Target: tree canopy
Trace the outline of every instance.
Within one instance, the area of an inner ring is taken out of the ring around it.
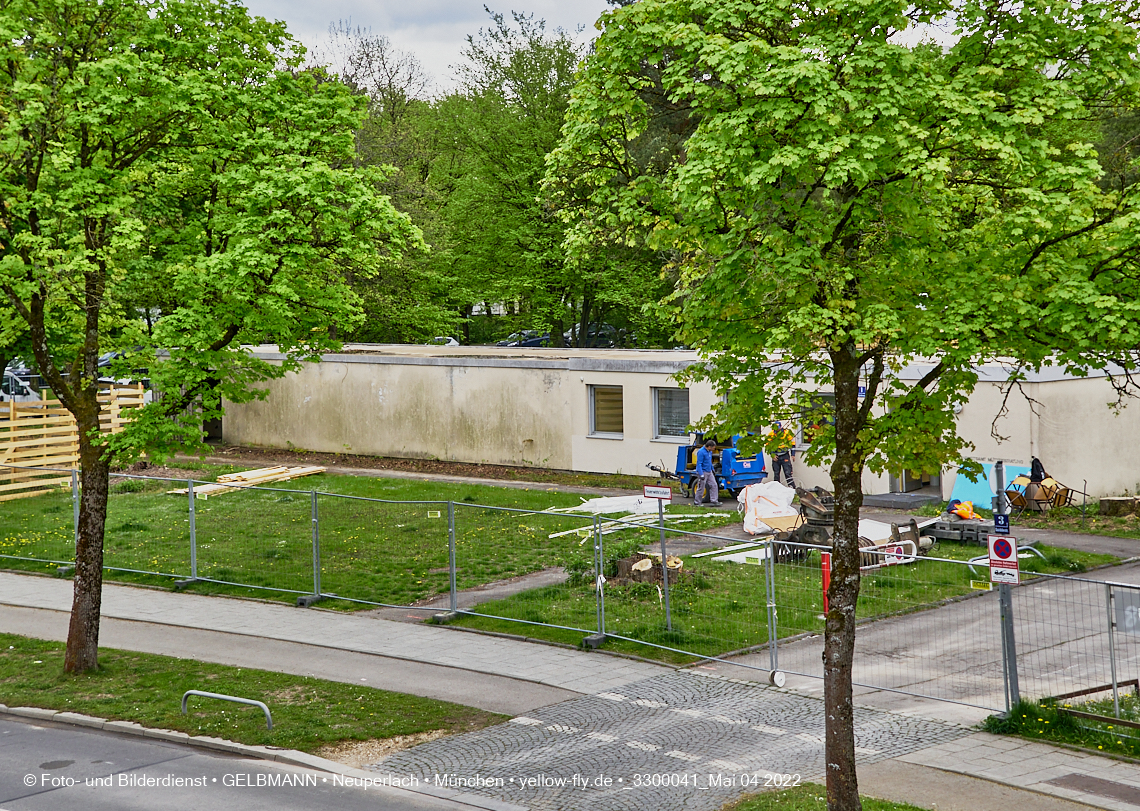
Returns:
[[[669,254],[678,282],[666,305],[682,338],[705,358],[688,377],[709,380],[727,398],[705,425],[740,434],[789,416],[817,426],[807,461],[829,464],[836,495],[836,543],[825,644],[829,808],[858,808],[851,717],[850,669],[859,583],[857,528],[863,470],[935,470],[965,461],[951,406],[965,400],[985,359],[1010,356],[1027,367],[1058,363],[1078,372],[1114,358],[1129,368],[1140,339],[1136,258],[1140,247],[1135,176],[1119,167],[1110,183],[1095,144],[1108,144],[1106,122],[1137,106],[1138,64],[1136,2],[899,2],[895,0],[642,0],[603,15],[600,36],[573,93],[561,144],[552,156],[548,185],[564,210],[572,246],[595,244],[602,235]],[[955,32],[949,45],[914,35],[920,29]],[[916,384],[897,373],[909,363],[924,367]],[[1127,167],[1133,158],[1109,148]]]
[[[374,276],[421,244],[418,231],[377,191],[378,171],[353,169],[354,135],[364,113],[364,101],[319,71],[301,70],[302,53],[280,24],[250,17],[243,7],[228,0],[111,0],[97,4],[67,0],[0,0],[0,295],[25,324],[37,370],[78,422],[82,492],[76,560],[75,601],[66,659],[69,671],[95,667],[109,466],[148,449],[163,452],[200,443],[202,419],[219,415],[222,399],[241,401],[260,395],[255,385],[334,345],[329,329],[353,326],[363,315],[347,279]],[[104,378],[131,376],[144,367],[158,394],[113,440],[100,434],[98,392]],[[241,344],[276,342],[287,359],[275,365],[253,358]],[[122,353],[109,370],[98,366],[101,354]]]

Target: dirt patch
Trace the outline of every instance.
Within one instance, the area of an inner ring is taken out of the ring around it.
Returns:
[[[325,745],[315,751],[315,755],[356,768],[375,763],[393,753],[441,738],[448,734],[448,730],[433,730],[427,732],[363,741],[348,741]]]
[[[646,477],[603,474],[582,474],[545,468],[454,462],[441,460],[396,458],[360,455],[232,446],[217,446],[210,455],[232,459],[235,464],[312,464],[330,467],[349,467],[374,470],[388,470],[513,481],[524,481],[630,489],[639,488],[650,479]]]
[[[144,460],[140,460],[126,468],[114,471],[121,474],[142,476],[159,479],[174,479],[184,481],[191,478],[196,479],[202,479],[204,468],[171,467],[155,465]],[[119,478],[112,478],[112,484],[123,479]]]
[[[305,691],[303,687],[296,685],[284,689],[271,692],[265,695],[276,704],[287,705],[296,705],[308,702],[305,696]]]

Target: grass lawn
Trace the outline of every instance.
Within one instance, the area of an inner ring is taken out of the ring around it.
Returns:
[[[741,565],[683,556],[685,577],[670,587],[670,604],[674,630],[666,630],[662,595],[654,584],[607,584],[605,591],[606,632],[703,655],[717,655],[767,643],[766,593],[763,566]],[[914,610],[972,592],[970,580],[989,580],[985,564],[976,567],[977,573],[959,564],[922,559],[917,564],[891,567],[863,575],[858,610],[861,619]],[[588,629],[596,628],[596,603],[591,579],[582,578],[478,605],[472,611],[499,617]],[[818,552],[812,552],[805,560],[775,565],[779,637],[807,632],[822,633],[822,585]],[[465,614],[455,622],[465,626],[574,644],[580,641],[582,633]],[[1022,571],[1069,572],[1116,560],[1110,556],[1040,546],[1047,559],[1022,560]],[[694,661],[691,657],[618,639],[608,639],[605,648],[679,663]],[[965,561],[985,551],[981,546],[943,541],[932,550],[931,557]],[[607,577],[616,576],[616,558],[632,549],[618,547],[609,557]]]
[[[197,583],[194,591],[293,599],[289,593],[313,592],[313,490],[317,490],[322,591],[357,600],[407,605],[448,591],[448,507],[439,501],[455,501],[457,577],[460,590],[557,566],[578,569],[592,565],[593,549],[572,531],[592,524],[592,517],[515,513],[494,508],[539,510],[580,504],[581,496],[543,490],[322,474],[257,490],[242,490],[195,501],[198,576],[239,586]],[[188,497],[166,494],[177,485],[167,481],[113,478],[105,542],[105,565],[121,570],[107,573],[110,579],[170,585],[170,575],[186,578],[190,573]],[[0,550],[6,567],[54,572],[56,566],[14,559],[21,557],[66,562],[73,559],[71,492],[58,491],[36,497],[0,503]],[[172,473],[210,480],[235,468],[182,462],[190,466]],[[736,519],[727,512],[723,518],[701,518],[683,526],[697,530]],[[333,497],[323,493],[389,500],[398,504]],[[672,507],[670,513],[694,513],[692,507]],[[260,592],[240,586],[255,586],[282,591]],[[340,601],[328,605],[353,608],[352,602]],[[551,540],[548,535],[568,530],[572,533]]]
[[[747,796],[723,807],[723,811],[826,811],[825,786],[810,783],[797,787]],[[862,806],[865,811],[922,811],[918,807],[908,804],[862,797]]]
[[[456,734],[499,723],[508,717],[452,703],[330,681],[110,649],[100,649],[100,670],[75,677],[63,672],[64,644],[0,633],[0,702],[10,706],[32,706],[84,714],[256,745],[271,745],[311,752],[333,742],[380,739],[438,730]],[[190,688],[260,700],[270,706],[275,729],[268,731],[261,709],[203,698],[190,698],[188,715],[181,715],[180,698]]]
[[[1140,758],[1140,730],[1113,723],[1113,703],[1111,694],[1105,694],[1100,698],[1090,700],[1068,699],[1061,703],[1047,698],[1037,703],[1023,701],[1012,710],[1008,719],[996,714],[987,718],[983,726],[990,733],[1014,735],[1033,740],[1045,740],[1080,746],[1092,750]],[[1125,688],[1119,688],[1121,719],[1134,722],[1140,721],[1140,698]],[[1059,711],[1059,707],[1110,717],[1109,721],[1099,721],[1069,716]]]

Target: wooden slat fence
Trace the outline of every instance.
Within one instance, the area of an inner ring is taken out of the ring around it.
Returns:
[[[47,472],[31,469],[24,470],[12,468],[38,468],[77,469],[79,464],[78,432],[74,418],[57,399],[39,401],[0,403],[0,502],[39,495],[55,487],[71,485],[70,475],[64,476],[58,471]],[[98,395],[102,408],[100,427],[104,432],[117,433],[123,429],[123,410],[143,405],[145,393],[142,384],[131,386],[116,386]]]

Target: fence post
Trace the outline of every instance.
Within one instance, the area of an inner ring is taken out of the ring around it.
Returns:
[[[71,484],[73,503],[73,544],[77,549],[79,528],[80,498],[78,476],[78,472],[74,467],[71,471]]]
[[[320,572],[320,559],[318,498],[316,489],[311,491],[312,507],[312,544],[313,566],[314,597],[318,599],[322,598]]]
[[[596,632],[585,637],[582,641],[582,645],[588,649],[596,649],[604,644],[606,636],[605,625],[604,587],[605,580],[604,573],[604,554],[602,540],[601,520],[600,516],[594,516],[592,529],[595,572],[594,582],[596,605],[596,618],[597,628]]]
[[[660,533],[660,539],[662,562],[662,573],[664,606],[666,615],[666,626],[668,631],[672,631],[671,620],[669,582],[666,547],[666,535],[663,511],[663,506],[664,500],[659,498],[658,500]]]
[[[1114,710],[1115,718],[1120,718],[1119,699],[1114,637],[1113,594],[1111,584],[1105,582],[1106,607],[1108,626],[1112,687]]]
[[[457,579],[455,515],[454,502],[449,500],[448,504],[449,560],[449,575],[450,581],[449,585],[450,595],[449,610],[453,615],[458,611],[457,598]]]
[[[596,568],[595,586],[597,595],[598,617],[598,634],[604,639],[606,633],[605,620],[604,585],[605,583],[604,568],[605,570],[604,552],[601,528],[601,520],[599,516],[594,516],[594,525]]]
[[[999,584],[998,589],[1002,635],[1002,643],[1003,659],[1006,681],[1007,705],[1010,710],[1020,702],[1020,697],[1013,618],[1011,585],[1007,584]]]
[[[198,580],[198,575],[196,540],[196,510],[194,486],[193,480],[188,480],[189,512],[190,553],[191,575],[191,580]]]
[[[767,599],[768,637],[768,644],[770,664],[770,682],[775,684],[778,678],[779,668],[778,664],[777,617],[776,611],[774,571],[776,548],[773,540],[769,540],[765,565],[765,580]]]

